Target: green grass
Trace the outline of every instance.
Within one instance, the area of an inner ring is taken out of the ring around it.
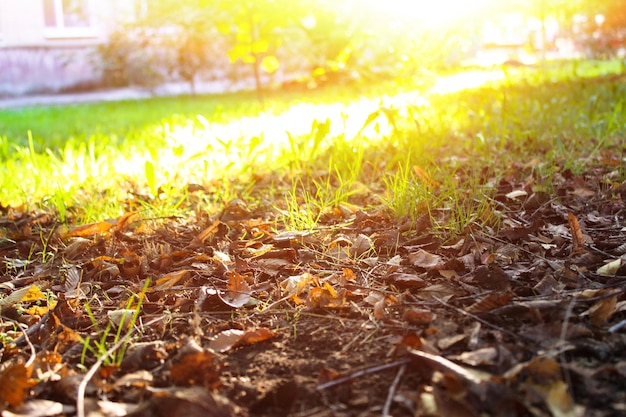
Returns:
[[[104,365],[113,365],[119,367],[124,359],[125,353],[127,348],[131,343],[130,337],[134,331],[138,321],[139,316],[141,312],[141,308],[150,280],[147,278],[140,293],[131,295],[128,300],[124,309],[111,311],[106,315],[107,319],[106,325],[102,328],[88,302],[85,305],[85,309],[94,329],[96,336],[94,337],[89,336],[81,340],[83,347],[81,357],[81,365],[84,366],[88,355],[89,354],[98,359],[103,360]],[[109,354],[108,352],[114,346],[120,346]]]
[[[215,212],[234,197],[275,208],[277,219],[292,229],[314,229],[330,208],[348,204],[374,208],[386,207],[396,218],[414,218],[430,212],[437,226],[456,234],[475,223],[497,228],[498,218],[490,203],[497,179],[512,173],[512,166],[524,166],[535,158],[539,160],[519,175],[542,176],[547,184],[551,174],[566,167],[578,172],[603,151],[621,154],[626,130],[626,84],[606,77],[620,68],[594,62],[575,62],[538,69],[497,69],[479,76],[498,80],[476,88],[432,94],[402,86],[350,87],[301,94],[273,93],[262,112],[251,93],[193,97],[180,97],[70,106],[0,111],[0,204],[55,210],[61,222],[84,223],[118,216],[129,210],[139,210],[147,217],[188,214],[198,210]],[[187,193],[187,184],[202,184],[205,193]]]

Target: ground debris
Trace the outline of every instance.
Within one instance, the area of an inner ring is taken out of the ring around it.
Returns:
[[[624,204],[619,190],[596,186],[600,176],[578,176],[565,172],[555,179],[556,199],[532,187],[521,174],[500,183],[492,204],[501,210],[502,224],[498,231],[473,225],[454,235],[434,229],[429,218],[418,217],[414,227],[383,212],[347,208],[328,211],[316,231],[288,230],[273,217],[271,208],[258,209],[242,200],[234,201],[213,217],[206,215],[197,225],[180,218],[161,219],[148,227],[135,211],[110,221],[57,229],[52,214],[2,211],[0,243],[0,333],[1,337],[0,400],[3,415],[40,415],[44,406],[62,416],[76,413],[76,388],[89,368],[99,360],[103,364],[85,390],[87,408],[96,415],[336,416],[381,414],[381,409],[395,416],[609,416],[624,413],[626,365],[626,273],[623,242]]]

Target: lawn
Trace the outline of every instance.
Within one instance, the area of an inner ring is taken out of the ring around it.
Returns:
[[[533,67],[477,69],[425,78],[418,87],[398,82],[372,86],[358,84],[307,92],[271,92],[263,108],[247,93],[7,110],[0,112],[0,336],[1,341],[0,406],[21,414],[84,415],[109,409],[120,415],[183,415],[183,409],[223,416],[473,415],[566,416],[609,416],[624,411],[624,275],[623,266],[626,124],[626,82],[611,63],[579,62]]]

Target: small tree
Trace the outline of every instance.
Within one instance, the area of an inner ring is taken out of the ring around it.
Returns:
[[[231,62],[241,61],[252,66],[258,100],[263,105],[263,92],[261,76],[262,71],[272,73],[278,69],[279,63],[276,57],[276,50],[280,45],[282,41],[280,33],[281,29],[288,25],[293,17],[289,12],[291,8],[289,0],[252,0],[237,2],[227,0],[217,1],[222,12],[222,19],[219,23],[218,28],[220,32],[230,37],[230,43],[231,47],[228,53]]]

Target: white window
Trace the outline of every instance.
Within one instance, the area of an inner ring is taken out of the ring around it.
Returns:
[[[89,37],[95,35],[91,0],[43,0],[44,10],[44,19],[46,30],[46,36],[51,37]]]

